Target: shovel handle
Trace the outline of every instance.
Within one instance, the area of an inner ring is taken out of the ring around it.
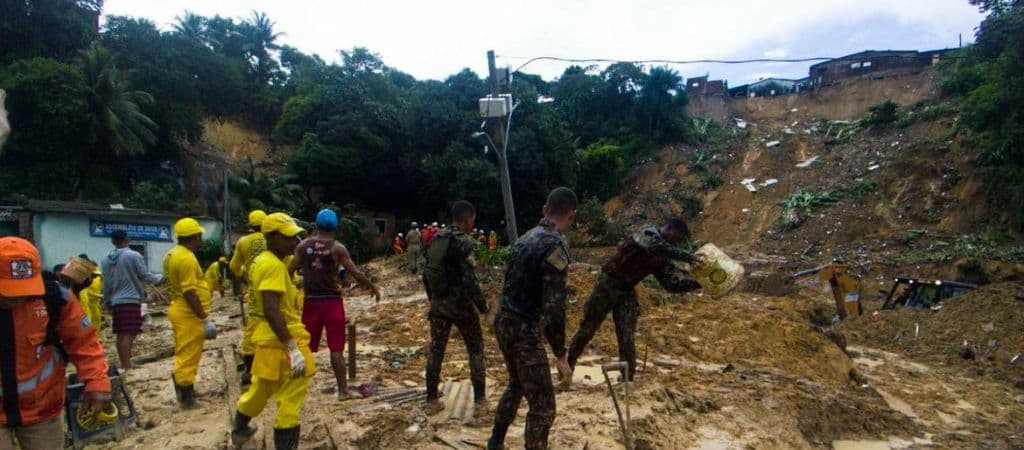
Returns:
[[[606,374],[609,372],[617,370],[624,372],[628,369],[628,363],[624,361],[617,361],[619,362],[608,363],[601,366],[602,372]]]

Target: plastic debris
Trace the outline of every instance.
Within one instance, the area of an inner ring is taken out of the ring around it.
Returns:
[[[878,164],[873,164],[875,165],[870,165],[868,168],[869,171],[874,171],[880,168],[880,165]]]
[[[793,113],[795,113],[799,111],[797,108],[794,108],[790,111]]]
[[[754,183],[756,180],[756,178],[748,178],[741,181],[741,184],[745,187],[751,192],[757,192],[757,189]]]
[[[761,185],[764,187],[767,187],[778,183],[780,181],[777,179],[773,178],[765,180]]]
[[[743,213],[747,213],[751,211],[750,210],[749,208],[743,208],[742,211]]]
[[[734,118],[735,121],[738,128],[743,129],[747,128],[748,124],[748,122],[743,119],[738,118]]]
[[[990,322],[982,326],[983,331],[987,332],[991,332],[995,330],[995,324]]]
[[[777,147],[777,146],[781,145],[781,141],[775,140],[766,143],[766,147],[769,148]]]
[[[795,134],[793,130],[792,129],[787,127],[788,128],[784,128],[782,131],[784,134],[791,135]]]
[[[819,159],[819,155],[816,155],[795,165],[797,166],[795,167],[802,168],[806,168],[810,166],[812,164]]]

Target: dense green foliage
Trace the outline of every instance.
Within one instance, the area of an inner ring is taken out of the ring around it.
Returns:
[[[960,113],[957,125],[970,132],[970,144],[978,147],[977,165],[985,172],[990,188],[990,199],[995,211],[1004,219],[1012,220],[1018,230],[1024,229],[1024,0],[969,0],[989,14],[978,28],[975,45],[962,51],[948,63],[943,86],[954,98]]]
[[[35,197],[105,201],[126,199],[127,204],[158,208],[175,208],[173,197],[181,196],[183,155],[202,137],[204,118],[240,120],[270,136],[274,149],[291,148],[286,167],[263,171],[259,161],[229,180],[237,218],[250,208],[279,209],[302,215],[328,203],[395,212],[402,221],[442,221],[451,202],[462,197],[476,204],[481,226],[500,229],[503,214],[495,152],[472,134],[480,129],[477,100],[489,93],[489,84],[467,68],[442,80],[419,80],[389,65],[364,47],[341,51],[341,63],[334,64],[280,43],[282,34],[264,13],[254,12],[246,18],[204,17],[185,10],[167,32],[147,19],[105,16],[102,30],[96,26],[103,1],[31,0],[19,3],[0,20],[0,88],[7,89],[14,132],[1,159],[0,190]],[[692,138],[692,123],[683,114],[687,99],[681,87],[682,77],[672,69],[621,63],[600,69],[571,66],[554,82],[519,72],[505,88],[518,103],[508,137],[508,158],[520,229],[529,228],[538,218],[547,191],[561,184],[576,187],[583,197],[606,198],[617,193],[623,174],[634,158],[658,144]],[[204,198],[219,199],[214,187]]]

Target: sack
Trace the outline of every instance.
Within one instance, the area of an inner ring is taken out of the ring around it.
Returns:
[[[719,297],[727,293],[741,281],[744,275],[744,268],[715,246],[709,242],[696,251],[699,262],[693,265],[692,274],[705,292],[714,297]]]

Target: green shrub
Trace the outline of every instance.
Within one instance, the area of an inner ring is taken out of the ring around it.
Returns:
[[[814,192],[799,188],[782,202],[781,206],[785,209],[797,210],[805,213],[809,213],[814,209],[821,206],[835,203],[840,200],[840,196],[831,191]]]
[[[890,99],[880,104],[870,107],[867,116],[862,120],[863,126],[886,126],[894,124],[899,118],[898,105]]]

